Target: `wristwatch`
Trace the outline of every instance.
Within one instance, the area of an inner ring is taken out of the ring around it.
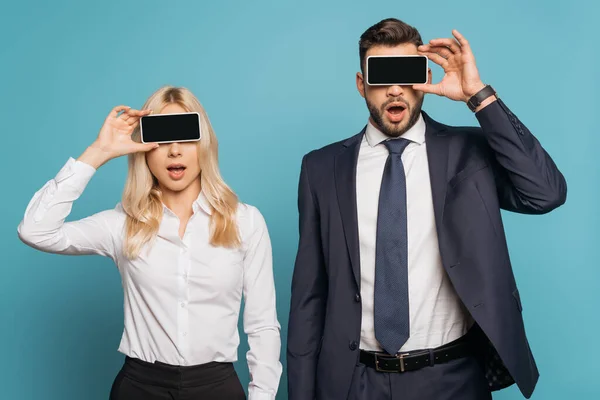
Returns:
[[[479,105],[486,99],[492,95],[498,97],[495,91],[490,85],[486,85],[486,86],[470,98],[467,102],[469,109],[474,112]]]

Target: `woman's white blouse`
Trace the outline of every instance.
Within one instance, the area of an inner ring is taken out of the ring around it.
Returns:
[[[78,199],[96,170],[88,164],[70,158],[58,174],[35,193],[18,228],[19,238],[28,245],[44,252],[75,255],[92,254],[110,257],[118,267],[124,290],[124,330],[118,351],[148,362],[160,361],[169,364],[188,366],[214,361],[223,362],[236,362],[239,342],[238,324],[242,295],[244,299],[243,325],[249,344],[247,359],[251,380],[248,390],[250,400],[275,398],[282,370],[280,359],[281,339],[276,307],[271,244],[265,220],[256,207],[242,203],[237,213],[242,240],[241,249],[216,248],[209,244],[209,221],[211,210],[202,192],[193,205],[193,212],[182,240],[179,236],[179,218],[165,206],[158,234],[154,242],[146,247],[138,258],[129,261],[123,254],[125,215],[120,203],[115,207],[76,221],[66,222],[74,201]]]

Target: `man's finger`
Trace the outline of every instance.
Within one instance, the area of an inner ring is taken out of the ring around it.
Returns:
[[[461,50],[456,40],[452,39],[444,38],[440,38],[442,39],[432,39],[429,43],[433,46],[444,46],[450,49],[451,53],[458,54],[462,51]]]
[[[425,52],[420,52],[420,54],[425,55],[432,61],[437,64],[441,66],[443,68],[448,63],[447,59],[446,59],[437,53],[436,52],[428,51],[423,51]]]
[[[425,93],[429,93],[439,95],[441,95],[441,87],[437,84],[415,84],[417,85],[412,85],[412,88],[415,90],[421,91]]]
[[[437,53],[441,55],[445,58],[449,58],[453,53],[445,46],[435,46],[427,44],[418,47],[418,52],[433,52]]]
[[[468,42],[466,38],[455,29],[452,32],[460,44],[462,48],[466,50],[471,51],[469,42]]]
[[[455,55],[446,47],[444,46],[430,46],[428,52],[433,53],[439,54],[442,58],[447,59]]]

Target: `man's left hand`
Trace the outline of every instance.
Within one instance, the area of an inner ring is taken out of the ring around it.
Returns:
[[[418,47],[418,53],[422,55],[426,55],[429,59],[443,68],[445,75],[439,83],[435,84],[421,84],[413,85],[413,89],[446,97],[453,100],[467,102],[471,96],[475,94],[485,86],[481,80],[476,66],[475,59],[468,42],[456,29],[451,32],[455,38],[443,38],[430,40],[429,44],[425,44]]]

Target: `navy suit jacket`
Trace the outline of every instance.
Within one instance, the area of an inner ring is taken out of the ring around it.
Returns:
[[[532,134],[501,100],[497,100],[475,114],[481,127],[452,127],[436,122],[424,112],[428,158],[436,224],[443,265],[460,298],[476,322],[475,328],[480,332],[481,355],[491,391],[516,383],[525,397],[530,398],[538,379],[539,373],[527,339],[522,316],[522,306],[509,257],[500,209],[526,214],[544,214],[566,202],[566,181],[553,161]],[[361,317],[359,246],[356,201],[356,170],[358,153],[365,129],[352,137],[306,154],[302,160],[298,197],[300,240],[293,274],[287,345],[288,396],[290,400],[347,399],[353,371],[358,362]]]

